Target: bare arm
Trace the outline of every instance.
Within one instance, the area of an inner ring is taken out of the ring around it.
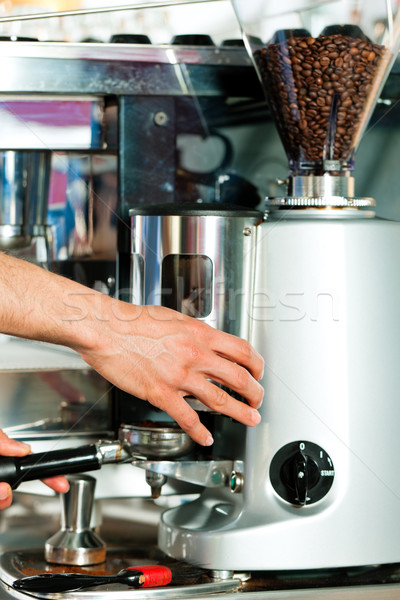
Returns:
[[[170,414],[194,440],[203,445],[212,445],[211,433],[200,423],[196,412],[184,401],[184,396],[193,395],[214,410],[232,417],[248,426],[256,425],[260,419],[257,409],[262,402],[263,390],[258,381],[262,376],[263,360],[246,341],[216,330],[195,319],[165,308],[156,306],[142,307],[116,300],[21,260],[0,253],[0,331],[21,337],[65,345],[77,351],[87,363],[113,384],[125,391],[146,400]],[[236,400],[209,381],[211,379],[229,387],[248,399],[248,405]]]

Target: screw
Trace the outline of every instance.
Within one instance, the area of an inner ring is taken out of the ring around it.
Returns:
[[[252,234],[252,229],[249,227],[245,227],[243,230],[243,235],[246,236],[251,236]]]
[[[154,117],[154,121],[155,125],[159,126],[163,126],[167,124],[168,120],[168,117],[166,113],[162,111],[158,111],[160,112],[155,113]]]
[[[233,493],[237,493],[241,492],[243,488],[244,482],[243,474],[239,472],[235,471],[232,471],[230,481],[230,488]]]

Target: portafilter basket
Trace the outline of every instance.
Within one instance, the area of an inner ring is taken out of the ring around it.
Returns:
[[[194,448],[194,441],[177,425],[173,423],[159,422],[153,422],[149,425],[142,424],[136,425],[122,424],[119,429],[119,440],[123,445],[127,444],[132,453],[136,452],[148,458],[161,459],[169,459],[181,457],[189,453]]]

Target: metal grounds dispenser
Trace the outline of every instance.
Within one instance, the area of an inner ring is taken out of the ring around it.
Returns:
[[[257,227],[249,339],[265,359],[264,394],[260,426],[239,430],[227,422],[221,430],[217,451],[239,465],[229,487],[207,490],[196,501],[164,512],[160,529],[160,548],[176,558],[221,571],[307,570],[393,563],[400,562],[400,481],[397,464],[400,453],[399,355],[400,335],[400,223],[376,218],[373,200],[354,196],[353,157],[398,50],[399,22],[370,2],[355,12],[353,2],[308,3],[292,12],[279,12],[272,2],[236,0],[232,1],[289,160],[288,191],[284,197],[267,199],[264,221]]]
[[[249,335],[249,314],[252,298],[252,285],[254,269],[255,229],[262,216],[259,211],[210,203],[191,203],[173,204],[168,203],[130,209],[132,237],[131,258],[131,278],[132,300],[135,304],[160,305],[200,319],[214,327],[247,339]]]

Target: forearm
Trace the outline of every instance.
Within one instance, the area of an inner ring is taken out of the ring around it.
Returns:
[[[54,274],[28,262],[0,253],[0,332],[25,338],[69,346],[75,348],[85,350],[93,345],[93,338],[101,320],[106,317],[100,313],[109,310],[105,305],[106,296],[68,279]]]

